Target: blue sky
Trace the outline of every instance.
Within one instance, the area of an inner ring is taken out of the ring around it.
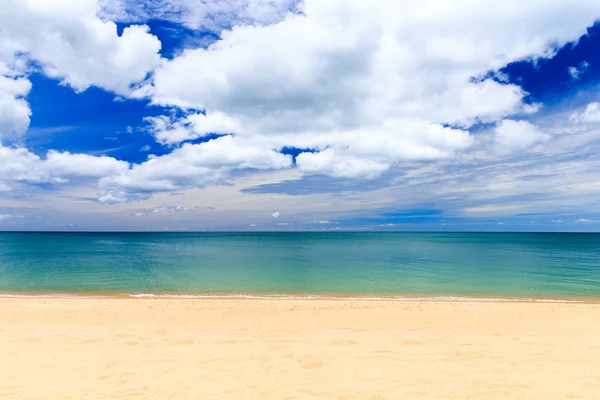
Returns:
[[[545,2],[543,10],[513,0],[497,9],[492,2],[469,1],[453,4],[431,0],[419,4],[385,1],[369,5],[360,1],[231,0],[222,2],[174,0],[67,0],[55,5],[39,0],[9,0],[12,6],[0,11],[0,230],[251,230],[599,231],[600,150],[600,6],[591,1]]]

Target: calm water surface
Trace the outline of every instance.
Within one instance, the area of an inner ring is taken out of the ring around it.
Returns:
[[[102,293],[125,294],[147,293],[162,294],[266,294],[421,295],[463,295],[545,297],[600,297],[600,234],[512,233],[63,233],[0,233],[0,293]]]

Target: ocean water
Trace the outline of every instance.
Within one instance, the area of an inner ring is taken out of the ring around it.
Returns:
[[[276,295],[388,297],[409,298],[447,296],[513,297],[538,299],[581,298],[600,298],[600,234],[514,233],[0,233],[0,294],[216,295]]]

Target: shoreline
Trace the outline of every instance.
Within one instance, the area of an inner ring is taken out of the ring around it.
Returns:
[[[283,301],[355,301],[378,302],[420,302],[507,303],[550,303],[583,304],[600,304],[600,297],[578,297],[541,295],[537,296],[499,295],[493,294],[489,295],[453,294],[370,294],[335,293],[318,294],[312,293],[140,293],[82,292],[0,292],[0,299],[104,299],[159,300],[163,299],[178,300],[260,300]]]

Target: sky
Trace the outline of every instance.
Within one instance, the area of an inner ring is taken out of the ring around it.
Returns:
[[[0,12],[0,230],[131,231],[530,231],[600,231],[600,2],[593,0],[496,1],[484,0],[304,0],[4,0]]]

